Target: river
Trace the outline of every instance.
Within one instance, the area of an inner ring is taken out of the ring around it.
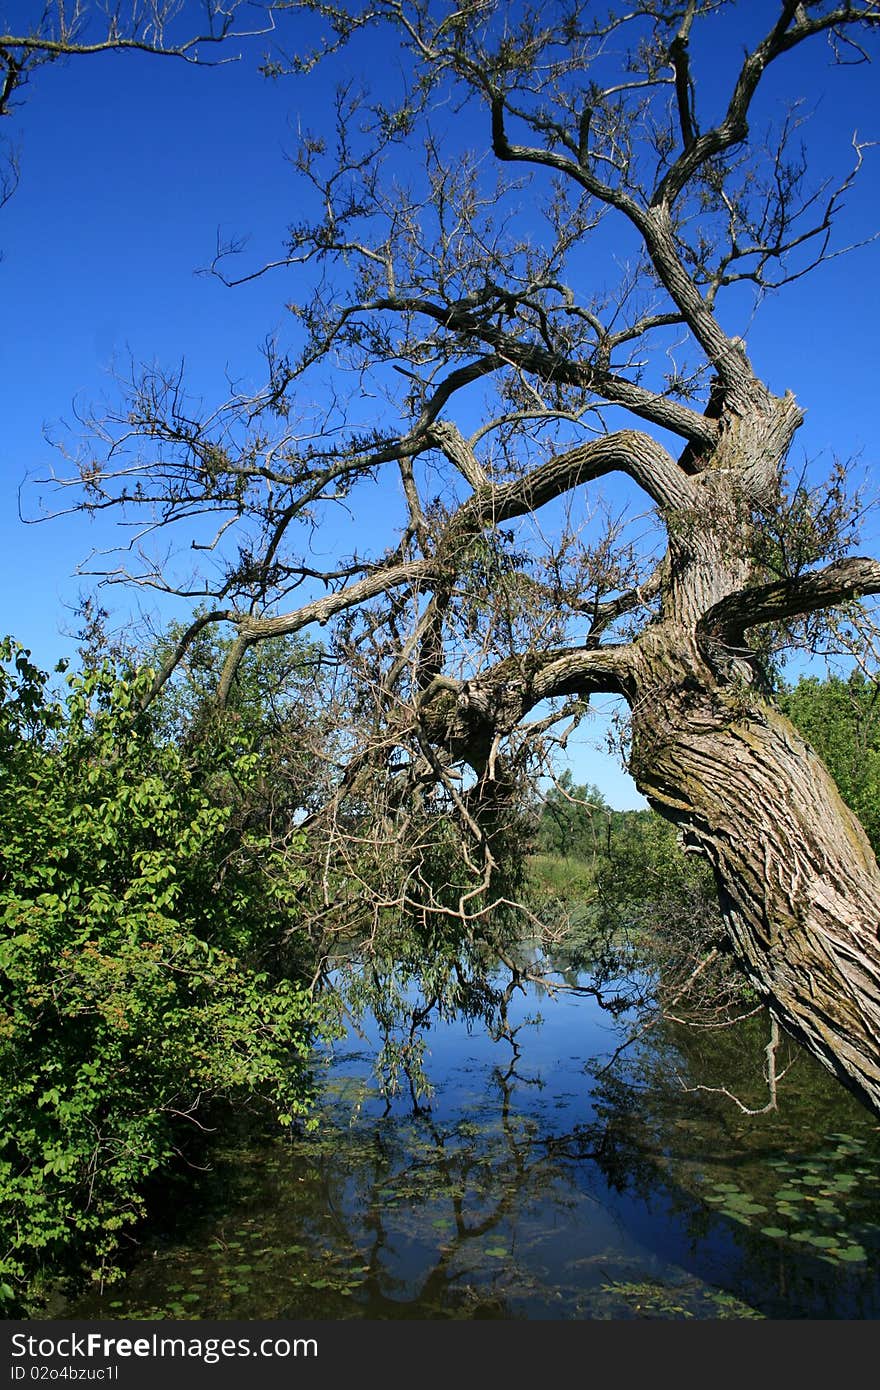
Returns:
[[[324,1058],[317,1130],[266,1136],[243,1132],[218,1137],[209,1172],[168,1195],[177,1216],[144,1231],[122,1281],[95,1289],[59,1315],[72,1318],[385,1319],[877,1318],[880,1314],[880,1136],[876,1121],[804,1052],[787,1044],[777,1109],[756,1114],[768,1100],[762,1072],[769,1024],[761,1012],[724,1027],[696,1029],[670,1023],[651,1026],[603,1072],[622,1039],[621,1023],[588,996],[531,985],[511,997],[508,1034],[498,1038],[464,1018],[430,1019],[423,1030],[425,1070],[433,1091],[415,1105],[407,1085],[391,1098],[382,1095],[372,1068],[380,1039],[373,1019],[354,1029]]]

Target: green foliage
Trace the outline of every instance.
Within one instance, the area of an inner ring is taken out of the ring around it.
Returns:
[[[782,690],[777,697],[779,705],[825,762],[832,774],[844,799],[860,820],[876,853],[880,851],[880,697],[880,686],[869,680],[858,670],[846,678],[831,676],[824,680],[804,676],[794,686]]]
[[[575,858],[584,861],[594,861],[608,850],[610,822],[610,809],[602,793],[594,785],[575,785],[570,770],[566,769],[545,796],[540,817],[538,839],[540,849],[546,853]]]
[[[695,899],[716,900],[710,870],[704,859],[684,853],[676,827],[652,811],[621,811],[610,813],[608,851],[598,873],[599,891],[606,910],[624,919],[627,925],[651,928],[651,923],[660,924],[694,906]]]
[[[562,930],[556,956],[571,968],[590,970],[611,1011],[643,1005],[653,1008],[664,998],[674,998],[681,1007],[715,1008],[731,990],[729,961],[717,952],[722,936],[720,909],[711,870],[705,860],[684,851],[676,828],[653,811],[613,811],[594,787],[574,785],[569,772],[564,774],[543,808],[539,826],[539,842],[554,849],[532,857],[530,870],[537,910],[546,917],[551,914]],[[699,965],[700,999],[686,984]],[[562,844],[572,846],[569,856],[560,854]]]
[[[624,960],[636,965],[650,983],[644,997],[650,1008],[674,1008],[677,1015],[704,1022],[724,1015],[731,1007],[738,1009],[752,996],[727,949],[720,907],[712,869],[701,855],[685,852],[676,827],[652,811],[626,811],[612,815],[610,855],[599,873],[600,923],[614,943],[626,942]]]
[[[121,679],[110,665],[69,679],[66,697],[56,700],[24,650],[7,638],[0,647],[0,769],[5,793],[0,806],[0,1075],[0,1286],[9,1306],[24,1309],[39,1280],[91,1269],[107,1278],[123,1233],[145,1212],[145,1183],[178,1153],[190,1120],[201,1126],[211,1101],[259,1099],[283,1120],[308,1114],[311,1096],[308,1060],[325,1018],[307,989],[264,966],[286,931],[299,877],[293,840],[281,852],[235,823],[235,805],[259,773],[259,756],[241,739],[212,744],[210,772],[157,733],[152,720],[137,713],[150,672]]]
[[[604,926],[647,930],[653,935],[678,916],[692,917],[695,903],[715,906],[715,894],[710,872],[705,862],[683,852],[676,828],[653,811],[613,811],[595,786],[576,785],[567,769],[544,799],[539,822],[538,842],[541,852],[532,861],[532,879],[546,893],[555,891],[560,898],[595,904],[596,914]]]
[[[238,667],[227,698],[227,711],[255,742],[263,743],[280,732],[293,716],[312,721],[313,694],[322,652],[320,647],[291,635],[265,640],[251,647],[244,655]],[[158,701],[157,717],[165,730],[179,741],[191,734],[193,727],[203,723],[214,702],[220,674],[233,642],[219,635],[216,627],[208,626],[192,639]],[[174,623],[152,649],[146,652],[146,665],[158,665],[176,647],[184,633],[184,626]]]
[[[648,1279],[640,1281],[609,1281],[600,1287],[599,1294],[604,1316],[619,1317],[624,1316],[657,1319],[688,1319],[696,1317],[709,1317],[717,1319],[761,1319],[764,1315],[732,1294],[712,1288],[693,1277],[684,1277],[672,1285],[659,1279]]]
[[[291,824],[299,812],[312,809],[336,734],[327,701],[319,699],[323,683],[320,646],[290,635],[267,640],[248,649],[238,666],[222,709],[217,707],[216,695],[223,668],[233,643],[208,626],[194,637],[156,701],[153,714],[162,737],[197,755],[206,768],[231,740],[260,755],[259,770],[251,778],[247,798],[239,787],[235,797],[239,817],[252,827],[259,823],[277,833],[279,826]],[[144,653],[143,664],[161,666],[181,639],[184,628],[174,624],[162,638]]]
[[[873,1227],[863,1219],[867,1194],[874,1188],[880,1159],[866,1151],[865,1139],[836,1131],[828,1135],[826,1145],[809,1155],[766,1158],[767,1170],[773,1180],[766,1202],[757,1201],[738,1183],[731,1180],[713,1180],[703,1200],[716,1206],[728,1219],[746,1226],[757,1225],[767,1237],[811,1246],[818,1257],[835,1264],[863,1263],[867,1258],[865,1244],[869,1244]]]
[[[546,898],[557,898],[566,903],[589,903],[596,898],[596,875],[593,861],[567,857],[552,853],[538,853],[533,856],[530,863],[531,882],[534,890]]]

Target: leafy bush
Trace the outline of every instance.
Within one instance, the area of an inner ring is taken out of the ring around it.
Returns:
[[[7,638],[0,647],[0,775],[4,788],[0,816],[0,1305],[19,1312],[35,1300],[41,1279],[91,1272],[109,1277],[121,1237],[145,1212],[145,1184],[177,1154],[189,1120],[202,1125],[211,1101],[259,1099],[284,1121],[307,1114],[311,1100],[309,1056],[328,1019],[306,987],[260,966],[288,932],[290,899],[298,884],[295,835],[282,854],[234,827],[234,803],[256,774],[257,756],[230,739],[221,754],[214,742],[210,776],[173,743],[160,740],[138,703],[149,673],[121,679],[110,666],[70,679],[66,699],[53,699],[27,652]]]

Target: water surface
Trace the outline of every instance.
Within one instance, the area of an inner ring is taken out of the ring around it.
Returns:
[[[327,1060],[318,1130],[275,1137],[229,1136],[217,1143],[212,1169],[187,1193],[187,1211],[174,1227],[145,1234],[123,1281],[89,1294],[62,1314],[69,1317],[270,1319],[411,1318],[583,1319],[632,1318],[877,1318],[880,1312],[880,1136],[875,1120],[809,1057],[789,1046],[777,1111],[747,1116],[721,1087],[755,1110],[767,1103],[762,1071],[768,1024],[761,1014],[720,1030],[653,1026],[607,1072],[595,1074],[622,1040],[618,1024],[594,999],[531,987],[510,1001],[510,1035],[496,1040],[467,1020],[433,1021],[424,1031],[425,1067],[434,1091],[415,1108],[407,1085],[392,1099],[382,1095],[372,1069],[380,1039],[374,1024],[350,1033]]]

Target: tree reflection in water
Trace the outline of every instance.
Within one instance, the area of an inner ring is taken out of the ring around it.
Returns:
[[[659,1021],[602,1073],[617,1041],[611,1017],[595,1000],[525,984],[520,976],[498,979],[492,1027],[440,1017],[419,998],[393,1021],[414,1043],[415,1073],[406,1075],[406,1049],[398,1049],[398,1093],[383,1095],[371,1070],[382,1030],[349,1041],[328,1064],[322,1122],[316,1133],[229,1142],[201,1194],[202,1207],[187,1229],[146,1242],[125,1283],[68,1309],[69,1317],[387,1318],[880,1317],[877,1273],[880,1266],[880,1143],[871,1117],[807,1056],[793,1048],[777,1111],[748,1117],[723,1095],[692,1088],[722,1086],[749,1100],[759,1097],[767,1021],[756,1015],[727,1028],[700,1029]]]

